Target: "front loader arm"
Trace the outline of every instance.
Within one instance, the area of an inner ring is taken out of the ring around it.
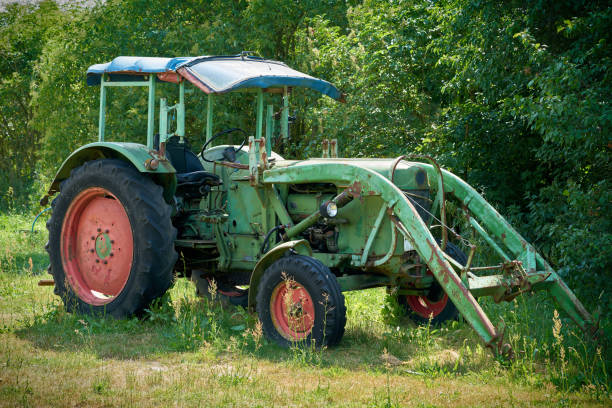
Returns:
[[[495,242],[500,244],[497,250],[501,252],[502,257],[509,257],[505,254],[504,248],[511,254],[510,258],[521,261],[528,276],[535,276],[538,272],[546,277],[545,286],[551,295],[583,331],[594,335],[597,330],[597,325],[594,319],[560,277],[531,244],[526,241],[476,190],[460,178],[448,171],[442,169],[443,184],[447,194],[453,194],[469,211],[471,216],[477,219],[476,223],[471,219],[472,225],[481,226],[485,238],[490,233],[494,238],[493,246],[495,249]],[[438,171],[433,165],[422,164],[423,168],[428,172],[428,176],[434,178],[440,177]]]
[[[392,211],[392,215],[398,222],[401,231],[411,242],[421,258],[425,260],[433,274],[459,311],[487,345],[496,353],[502,351],[501,337],[474,297],[455,272],[413,205],[395,185],[388,179],[373,170],[342,163],[318,163],[316,164],[305,164],[267,170],[263,173],[263,182],[267,184],[322,183],[334,183],[338,185],[348,185],[347,190],[357,199],[365,195],[379,195]],[[504,351],[510,351],[507,346]]]
[[[515,266],[515,271],[504,270],[504,275],[476,276],[468,270],[461,270],[461,277],[457,274],[409,199],[387,178],[373,170],[344,163],[326,163],[308,164],[303,162],[298,165],[267,170],[263,174],[263,182],[273,184],[314,183],[331,183],[348,187],[346,191],[356,199],[368,195],[380,195],[396,228],[409,240],[461,314],[494,353],[512,355],[509,345],[503,344],[502,333],[493,325],[473,295],[492,295],[496,301],[509,300],[523,292],[546,288],[559,305],[584,331],[593,334],[598,330],[592,317],[555,271],[515,229],[474,189],[454,174],[427,164],[419,163],[427,172],[430,179],[441,177],[446,194],[453,194],[462,204],[471,218],[470,222],[508,264]]]

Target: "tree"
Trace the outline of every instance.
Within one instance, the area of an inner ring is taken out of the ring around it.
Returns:
[[[22,5],[15,3],[6,5],[4,11],[0,11],[0,102],[0,155],[0,175],[0,194],[7,198],[0,203],[0,208],[4,210],[13,205],[13,199],[19,204],[29,192],[35,177],[34,170],[41,146],[41,133],[30,125],[34,114],[34,108],[31,103],[31,95],[32,81],[37,62],[49,38],[65,17],[53,1],[44,1],[35,5]]]

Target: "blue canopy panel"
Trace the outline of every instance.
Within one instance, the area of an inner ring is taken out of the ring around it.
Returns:
[[[338,89],[328,82],[297,71],[280,62],[253,57],[202,57],[186,63],[176,69],[184,77],[207,93],[223,93],[246,88],[262,88],[305,87],[315,90],[334,99],[341,99],[342,95]]]
[[[142,76],[146,74],[153,73],[161,74],[174,72],[178,66],[193,59],[192,57],[163,58],[161,57],[145,57],[121,56],[114,59],[110,63],[97,64],[90,66],[87,71],[87,85],[99,85],[102,74],[107,73],[111,75],[111,80],[120,81],[130,81],[139,80],[138,76]]]
[[[92,65],[87,71],[87,85],[99,85],[102,74],[109,74],[111,81],[132,81],[142,79],[144,75],[153,73],[157,75],[158,80],[169,82],[179,82],[179,75],[207,93],[224,93],[240,89],[251,88],[261,88],[304,87],[312,89],[337,100],[343,100],[343,94],[329,82],[316,78],[292,69],[282,62],[267,60],[258,57],[242,56],[190,57],[164,58],[152,57],[118,57],[109,63]]]

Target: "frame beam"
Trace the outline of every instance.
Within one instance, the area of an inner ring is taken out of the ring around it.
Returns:
[[[148,105],[148,111],[147,134],[147,147],[151,150],[153,150],[154,138],[154,128],[155,106],[155,75],[151,74],[148,82],[149,86]]]
[[[104,75],[105,74],[101,75],[100,94],[100,98],[99,121],[99,142],[104,142],[105,130],[105,118],[106,96],[106,89]]]
[[[206,141],[208,142],[212,138],[213,120],[213,112],[214,98],[213,94],[208,94],[207,109],[206,133]]]

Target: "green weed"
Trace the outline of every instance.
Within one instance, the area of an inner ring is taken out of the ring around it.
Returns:
[[[44,229],[34,235],[20,232],[30,221],[25,217],[17,217],[12,224],[7,216],[1,216],[0,253],[3,264],[0,274],[0,400],[11,406],[30,405],[140,405],[151,398],[165,405],[180,401],[186,405],[198,405],[204,401],[211,405],[290,405],[298,400],[312,406],[333,405],[343,403],[363,406],[446,405],[469,392],[472,383],[492,384],[489,394],[508,399],[509,389],[522,389],[524,394],[512,393],[516,405],[538,400],[546,389],[545,403],[575,404],[577,400],[603,404],[610,404],[610,346],[587,340],[573,324],[556,312],[544,293],[521,297],[509,304],[500,305],[481,299],[485,312],[495,320],[503,319],[508,327],[506,339],[516,351],[516,360],[504,367],[494,360],[470,327],[461,321],[448,322],[440,327],[418,326],[400,317],[390,323],[384,316],[387,296],[384,288],[345,293],[348,319],[345,335],[339,346],[325,349],[303,344],[284,350],[265,340],[257,317],[242,308],[223,306],[215,291],[209,298],[197,299],[192,283],[180,278],[167,295],[155,302],[141,319],[115,319],[108,316],[69,314],[49,287],[37,287],[36,283],[46,268]],[[495,405],[481,394],[469,394],[476,405]],[[405,389],[438,390],[423,399]],[[602,321],[603,338],[609,331],[609,322]],[[366,391],[357,393],[349,391],[354,385]],[[283,393],[276,391],[279,384],[283,384]]]

